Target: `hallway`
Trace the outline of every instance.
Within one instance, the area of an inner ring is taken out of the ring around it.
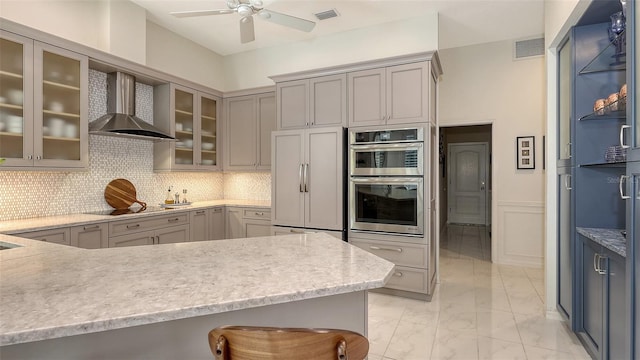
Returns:
[[[485,226],[450,225],[442,234],[440,244],[440,282],[431,303],[374,293],[369,293],[369,320],[370,360],[481,359],[590,359],[575,335],[560,321],[545,319],[544,314],[544,285],[542,269],[495,265],[490,262],[490,237]]]

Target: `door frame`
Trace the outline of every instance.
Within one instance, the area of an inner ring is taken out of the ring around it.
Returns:
[[[499,189],[496,185],[498,181],[494,176],[498,167],[493,159],[493,151],[490,151],[488,158],[490,163],[491,181],[492,185],[490,195],[490,207],[491,251],[491,262],[493,263],[497,258],[497,226],[498,222],[496,217],[497,211],[497,202]],[[494,149],[497,130],[499,124],[493,120],[477,121],[473,121],[442,125],[437,125],[438,139],[440,134],[444,129],[468,126],[487,125],[491,126],[491,137],[490,148]],[[439,270],[440,252],[439,250],[440,238],[445,227],[440,227],[440,223],[442,215],[439,210],[438,223],[438,236],[437,259]],[[437,208],[440,209],[440,204],[441,200],[439,194],[443,186],[447,185],[440,182],[443,173],[439,173],[438,177],[438,186]],[[439,172],[442,171],[442,167],[439,167]],[[438,284],[440,281],[439,274],[438,276]]]
[[[485,213],[484,220],[484,226],[488,226],[490,222],[491,211],[490,210],[491,200],[489,197],[490,193],[489,187],[489,183],[488,179],[490,178],[489,173],[491,171],[490,167],[491,163],[490,161],[489,142],[458,142],[456,143],[449,143],[447,147],[447,155],[449,158],[446,171],[448,181],[452,180],[451,179],[451,167],[453,163],[450,153],[451,145],[481,145],[485,146],[485,181],[486,183],[484,193],[485,191],[484,204]],[[451,205],[451,193],[450,189],[447,193],[447,206],[450,207]],[[450,222],[449,216],[447,217],[447,226]]]

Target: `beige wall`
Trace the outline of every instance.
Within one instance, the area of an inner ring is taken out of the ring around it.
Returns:
[[[429,16],[387,23],[366,28],[315,38],[308,41],[278,46],[226,56],[224,60],[226,91],[273,85],[273,81],[268,78],[269,76],[327,67],[374,59],[434,50],[438,48],[438,20],[437,13]]]
[[[222,57],[214,52],[146,20],[146,10],[128,1],[107,1],[51,0],[47,1],[33,0],[1,0],[0,5],[0,16],[9,20],[91,47],[110,53],[119,57],[145,65],[221,91],[225,89]]]
[[[57,1],[35,0],[30,1],[20,0],[1,0],[0,5],[0,16],[18,23],[94,48],[105,50],[104,30],[107,25],[104,18],[105,5],[99,1]]]
[[[492,206],[493,260],[499,263],[542,266],[544,242],[544,178],[541,159],[542,153],[542,136],[544,132],[545,101],[544,58],[537,57],[516,61],[512,60],[512,40],[443,50],[439,53],[445,71],[440,86],[440,126],[454,126],[491,123],[493,127],[493,197]],[[516,159],[515,150],[516,136],[534,135],[536,139],[536,170],[516,170]]]
[[[146,22],[146,57],[148,66],[217,90],[223,91],[225,87],[224,80],[223,57],[209,50],[150,21]]]

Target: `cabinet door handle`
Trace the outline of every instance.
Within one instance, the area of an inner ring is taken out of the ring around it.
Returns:
[[[309,164],[304,164],[304,192],[309,192],[308,177],[308,172]]]
[[[598,259],[599,255],[598,254],[594,254],[593,259],[593,263],[594,271],[597,273],[599,273],[598,264],[599,263]]]
[[[571,151],[571,147],[572,143],[570,142],[565,145],[565,154],[568,158],[572,158]]]
[[[564,181],[566,190],[572,190],[572,188],[570,184],[570,181],[572,176],[571,174],[567,174]]]
[[[178,218],[171,218],[173,219],[169,219],[166,221],[171,222],[175,222],[181,220]]]
[[[397,272],[394,272],[394,276],[398,277],[402,277],[403,275],[403,273],[399,271],[395,271]]]
[[[601,260],[603,260],[604,258],[605,262],[607,258],[606,255],[598,255],[598,273],[601,275],[605,275],[607,274],[607,270],[602,268],[601,265]]]
[[[152,242],[152,244],[156,244],[156,240],[155,242],[156,237],[154,236],[150,237],[150,238]]]
[[[262,216],[265,214],[262,212],[255,212],[254,215],[258,216]]]
[[[205,210],[199,210],[201,211],[196,211],[196,214],[201,215],[199,214],[204,214],[205,212]]]
[[[400,253],[402,253],[402,248],[394,248],[384,247],[374,246],[370,246],[370,249],[375,250],[393,251]]]
[[[127,225],[127,229],[132,229],[139,228],[140,226],[140,224],[135,224],[133,225]]]
[[[221,208],[217,208],[213,210],[215,213],[218,213],[222,211],[222,209]]]
[[[624,130],[629,128],[632,126],[628,125],[622,125],[620,131],[619,139],[620,141],[620,146],[624,149],[626,149],[630,147],[630,146],[625,144],[624,141]]]
[[[299,167],[299,192],[304,192],[303,183],[303,169],[304,165],[302,164],[300,164]]]
[[[84,225],[83,230],[88,231],[86,230],[91,230],[98,229],[99,227],[99,225],[95,225],[91,226],[85,226]]]
[[[624,184],[628,178],[628,176],[626,175],[621,175],[619,181],[619,191],[621,199],[625,200],[630,198],[632,197],[628,195],[624,195],[624,189],[623,191]]]
[[[302,230],[290,229],[291,234],[292,233],[303,234],[306,233]]]

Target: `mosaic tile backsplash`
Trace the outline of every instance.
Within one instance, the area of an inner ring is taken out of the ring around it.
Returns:
[[[151,205],[159,204],[164,200],[168,187],[172,186],[177,190],[188,189],[187,197],[189,201],[198,201],[222,199],[245,199],[270,200],[270,173],[153,173],[153,143],[149,141],[90,135],[89,142],[89,171],[75,172],[0,171],[0,221],[27,218],[87,212],[110,209],[104,198],[104,189],[109,182],[116,178],[126,178],[136,186],[137,198]],[[93,120],[106,113],[106,74],[91,69],[89,76],[89,119]],[[136,87],[136,116],[152,124],[153,114],[153,87],[138,83]]]

